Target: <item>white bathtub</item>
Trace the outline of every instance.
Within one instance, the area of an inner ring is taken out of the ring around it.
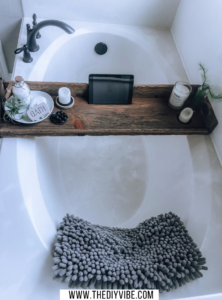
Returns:
[[[56,227],[66,213],[72,213],[94,223],[112,226],[131,227],[152,216],[171,211],[179,215],[185,223],[190,233],[207,259],[208,271],[204,273],[204,277],[183,287],[169,293],[161,294],[161,299],[181,299],[189,297],[193,299],[206,299],[195,297],[205,295],[212,299],[213,295],[221,292],[221,267],[222,263],[221,256],[222,243],[221,236],[222,210],[221,201],[222,189],[221,185],[222,171],[209,137],[196,136],[192,137],[165,136],[127,137],[80,137],[13,139],[3,139],[0,161],[2,171],[0,180],[1,192],[1,268],[4,272],[1,277],[1,299],[12,299],[16,293],[18,299],[29,299],[30,295],[35,299],[59,299],[59,290],[67,287],[63,284],[52,281],[51,274],[52,261],[51,247],[56,231]]]
[[[41,30],[42,38],[37,40],[40,50],[31,54],[33,58],[33,63],[26,64],[22,61],[23,53],[16,56],[12,78],[19,74],[26,80],[38,81],[83,82],[88,82],[88,76],[93,73],[124,74],[134,74],[136,84],[162,84],[175,83],[178,79],[182,80],[189,81],[183,66],[178,52],[169,29],[154,29],[142,26],[129,26],[109,24],[103,24],[80,22],[68,22],[76,31],[70,36],[60,29],[55,27],[47,27]],[[24,18],[21,27],[20,35],[18,43],[18,47],[23,46],[26,42],[26,24],[31,22],[31,18]],[[95,53],[94,48],[96,44],[101,42],[106,43],[108,47],[107,53],[101,56]]]
[[[182,136],[150,136],[86,137],[68,137],[17,139],[3,139],[0,158],[1,172],[0,176],[1,196],[1,263],[1,299],[11,299],[15,296],[20,300],[32,299],[36,300],[59,299],[59,289],[66,288],[64,284],[52,281],[51,269],[52,265],[51,247],[56,233],[56,227],[66,213],[71,213],[97,224],[132,228],[142,221],[153,216],[171,211],[179,215],[206,258],[209,271],[205,272],[203,278],[169,293],[163,293],[160,299],[214,299],[222,299],[222,258],[222,207],[221,203],[222,189],[222,170],[209,137],[197,136],[190,137]],[[70,36],[47,30],[42,30],[41,51],[32,54],[34,59],[32,64],[25,65],[19,55],[15,64],[14,73],[30,80],[65,81],[87,82],[89,73],[134,73],[137,83],[172,83],[176,77],[186,80],[186,75],[168,32],[164,32],[130,26],[117,26],[111,25],[107,26],[74,23],[69,24],[78,29],[76,36]],[[93,52],[94,43],[107,41],[109,49],[107,56],[99,57]],[[25,33],[25,22],[23,22],[19,43],[24,43]],[[134,59],[140,64],[141,68],[135,68]],[[73,61],[67,60],[68,55],[73,55]],[[168,46],[167,51],[162,50],[163,46]],[[175,53],[174,64],[171,60]],[[65,54],[61,60],[57,58]]]

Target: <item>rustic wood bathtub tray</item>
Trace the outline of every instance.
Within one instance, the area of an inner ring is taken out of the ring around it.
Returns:
[[[218,123],[209,100],[206,98],[202,99],[202,105],[200,111],[196,112],[191,123],[187,124],[180,123],[177,118],[180,111],[171,109],[168,105],[168,100],[174,85],[134,85],[133,101],[132,105],[88,105],[88,84],[74,83],[36,82],[27,82],[31,90],[43,91],[51,95],[55,101],[59,88],[64,86],[69,88],[73,97],[75,98],[75,105],[70,109],[65,111],[69,117],[68,122],[62,126],[55,125],[50,122],[49,118],[39,123],[31,125],[6,123],[2,120],[3,113],[2,104],[0,113],[1,117],[0,130],[0,137],[20,137],[43,136],[64,136],[87,135],[162,135],[180,135],[203,134],[208,134],[212,132]],[[10,81],[6,81],[0,80],[0,93],[1,101],[3,101],[6,89]],[[199,85],[192,85],[193,91],[190,97],[183,107],[187,107],[198,89]],[[53,113],[60,109],[55,107]]]

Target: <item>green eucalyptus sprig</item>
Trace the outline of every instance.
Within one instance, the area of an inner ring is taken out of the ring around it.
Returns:
[[[207,77],[207,71],[202,63],[199,63],[199,70],[203,73],[201,74],[202,80],[203,82],[201,86],[198,90],[194,98],[194,105],[197,106],[199,105],[200,100],[203,96],[207,96],[214,100],[217,100],[222,99],[222,95],[221,93],[217,95],[212,91],[212,86],[211,88],[209,80]]]
[[[24,113],[27,111],[28,107],[23,101],[19,99],[14,96],[11,96],[11,97],[2,103],[3,107],[5,111],[3,118],[3,119],[7,119],[8,116],[10,119],[19,120],[23,117]]]

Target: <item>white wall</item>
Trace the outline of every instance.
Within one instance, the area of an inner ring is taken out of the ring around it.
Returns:
[[[0,0],[0,40],[1,40],[5,58],[7,64],[8,70],[11,74],[13,68],[14,58],[14,50],[16,49],[18,40],[19,33],[21,22],[21,20],[23,16],[22,8],[20,0]]]
[[[179,7],[172,26],[171,31],[185,67],[188,76],[192,84],[197,84],[201,83],[201,78],[200,73],[198,70],[198,63],[201,62],[209,69],[208,75],[212,85],[215,85],[215,91],[222,92],[222,0],[181,0]],[[211,136],[220,160],[222,164],[222,99],[221,102],[212,102],[213,107],[219,122],[219,126],[215,130]]]
[[[33,1],[29,0],[22,0],[24,11],[24,17],[31,17],[35,12],[39,18],[53,19],[70,20],[90,22],[113,23],[117,24],[138,25],[161,27],[171,27],[173,20],[179,4],[180,0],[104,0],[46,0],[37,0]]]
[[[9,80],[10,78],[8,71],[7,65],[5,59],[5,55],[4,55],[1,41],[0,39],[0,78],[3,78],[5,80]]]

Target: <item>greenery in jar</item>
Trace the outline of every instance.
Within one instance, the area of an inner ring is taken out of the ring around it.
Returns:
[[[212,90],[212,88],[210,85],[210,84],[209,80],[207,76],[207,71],[203,64],[201,63],[199,63],[199,70],[203,73],[201,74],[202,80],[202,84],[199,88],[194,98],[194,106],[197,107],[200,103],[201,98],[207,96],[208,96],[209,99],[213,100],[217,100],[222,99],[222,95],[221,93],[216,95]]]

